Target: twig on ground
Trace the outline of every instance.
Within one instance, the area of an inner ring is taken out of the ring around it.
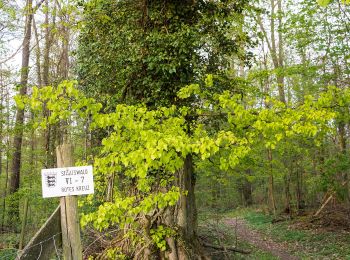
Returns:
[[[206,247],[207,247],[220,250],[226,250],[235,252],[243,254],[249,254],[252,252],[244,250],[243,249],[239,249],[235,247],[227,247],[219,246],[211,244],[206,243],[202,243],[203,246]]]

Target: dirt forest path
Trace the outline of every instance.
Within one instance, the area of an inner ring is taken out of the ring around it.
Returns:
[[[289,253],[287,248],[284,244],[275,242],[270,238],[265,238],[258,232],[249,228],[243,219],[225,219],[224,222],[228,225],[232,227],[237,233],[238,239],[241,239],[259,248],[264,251],[270,252],[273,255],[277,257],[282,260],[296,260],[301,258],[294,256]]]

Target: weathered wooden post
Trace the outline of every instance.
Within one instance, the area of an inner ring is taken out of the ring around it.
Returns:
[[[82,259],[82,248],[80,234],[80,230],[78,212],[77,197],[76,195],[66,196],[60,198],[61,216],[62,241],[63,247],[63,255],[65,260],[78,260]],[[74,166],[73,158],[72,153],[72,144],[62,144],[56,148],[57,164],[59,168]]]
[[[25,260],[37,259],[42,260],[50,259],[51,255],[54,251],[58,257],[58,253],[57,247],[60,247],[62,237],[63,251],[63,256],[65,260],[82,260],[82,248],[80,236],[80,230],[78,214],[77,195],[94,194],[93,171],[92,166],[81,166],[73,167],[72,145],[65,143],[56,148],[57,160],[58,168],[46,169],[42,169],[41,173],[42,181],[42,194],[44,198],[56,197],[60,197],[60,205],[22,251],[20,251],[16,259]]]

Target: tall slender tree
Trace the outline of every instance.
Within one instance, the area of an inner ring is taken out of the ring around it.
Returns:
[[[30,52],[30,43],[32,35],[32,28],[33,18],[35,11],[39,8],[43,1],[39,2],[34,8],[32,0],[27,0],[25,8],[26,17],[25,20],[24,33],[24,37],[22,47],[22,60],[20,76],[19,93],[21,95],[26,95],[28,87],[29,64]],[[13,152],[11,167],[11,175],[9,189],[9,194],[13,194],[19,189],[20,185],[21,161],[21,154],[23,135],[24,113],[23,108],[18,107],[16,112],[15,127],[15,132],[13,144],[14,154]],[[9,207],[9,214],[12,221],[11,223],[15,223],[15,220],[19,218],[19,202],[17,198],[13,198],[11,205]]]

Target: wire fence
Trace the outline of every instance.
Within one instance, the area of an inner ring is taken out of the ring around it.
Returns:
[[[59,232],[50,237],[35,244],[24,248],[23,250],[19,250],[14,248],[2,249],[0,249],[0,260],[4,260],[23,259],[28,259],[28,254],[31,250],[32,249],[36,247],[40,247],[36,256],[30,255],[30,259],[37,260],[41,259],[44,247],[45,247],[47,243],[52,241],[53,243],[55,255],[56,259],[61,260],[61,249],[58,248],[56,238],[57,240],[57,236],[61,234],[61,232]],[[12,251],[11,253],[7,253],[3,254],[4,251]]]

